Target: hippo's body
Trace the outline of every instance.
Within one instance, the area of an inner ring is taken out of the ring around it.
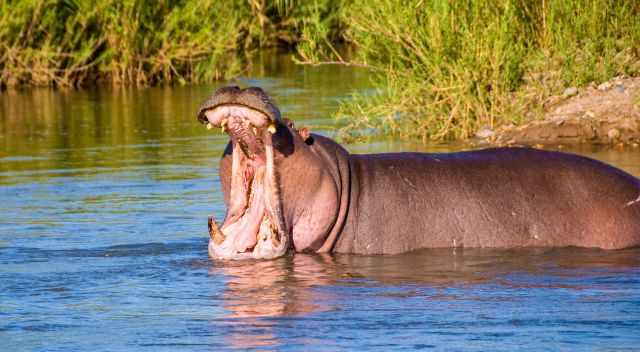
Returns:
[[[573,246],[608,248],[621,248],[636,245],[640,240],[640,205],[635,205],[640,189],[638,180],[627,174],[597,161],[569,154],[521,148],[502,148],[468,152],[441,154],[406,153],[350,156],[352,178],[349,212],[343,230],[334,247],[337,252],[370,254],[403,252],[418,248],[451,247],[463,246],[472,247]]]
[[[231,141],[221,161],[220,176],[228,210],[222,229],[211,219],[210,255],[219,258],[271,258],[283,255],[290,249],[300,252],[330,252],[368,254],[394,254],[421,248],[448,247],[525,247],[575,246],[614,249],[640,245],[640,180],[616,168],[591,159],[571,154],[523,148],[502,148],[446,154],[407,153],[352,155],[330,138],[299,132],[280,118],[277,108],[260,89],[241,90],[234,87],[221,90],[200,111],[199,119],[216,126],[229,126]],[[248,105],[246,95],[263,94]]]

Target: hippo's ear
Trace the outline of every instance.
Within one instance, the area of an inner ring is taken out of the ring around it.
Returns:
[[[309,145],[312,143],[311,132],[309,128],[302,126],[304,127],[299,128],[297,131],[305,143]],[[310,141],[311,143],[308,142]]]
[[[283,118],[284,123],[289,129],[293,130],[298,133],[302,140],[306,143],[310,145],[311,144],[306,142],[312,137],[310,136],[311,132],[308,127],[303,126],[297,129],[294,127],[294,123],[291,119],[287,118]]]

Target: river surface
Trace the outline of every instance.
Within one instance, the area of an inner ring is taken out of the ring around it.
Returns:
[[[202,86],[138,89],[98,88],[78,91],[35,90],[0,93],[0,351],[213,351],[229,349],[280,350],[403,350],[426,349],[453,351],[640,350],[640,249],[606,251],[579,249],[461,250],[425,250],[397,256],[297,255],[272,261],[220,263],[207,259],[206,215],[225,216],[217,177],[218,159],[228,138],[218,132],[207,131],[194,117],[198,106],[217,86]],[[368,93],[369,82],[365,72],[341,67],[302,68],[280,60],[264,59],[258,71],[236,83],[262,86],[274,96],[284,115],[321,133],[332,135],[335,123],[330,117],[338,102],[354,92]],[[617,151],[588,148],[577,151],[640,175],[640,151]],[[352,152],[455,150],[455,145],[424,146],[386,140],[345,146]]]

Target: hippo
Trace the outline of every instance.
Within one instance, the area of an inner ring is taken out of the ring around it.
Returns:
[[[209,256],[220,259],[270,259],[293,253],[395,254],[425,248],[441,248],[588,247],[606,249],[618,249],[640,245],[640,180],[617,168],[589,158],[568,153],[521,147],[513,147],[435,154],[410,152],[353,155],[331,139],[304,129],[296,129],[291,121],[284,118],[270,97],[260,88],[223,87],[217,90],[199,109],[197,119],[209,128],[220,128],[231,137],[220,162],[219,177],[227,211],[222,225],[213,217],[209,218]]]

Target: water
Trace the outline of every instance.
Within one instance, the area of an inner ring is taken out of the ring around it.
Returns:
[[[95,89],[66,92],[39,90],[0,93],[0,351],[101,351],[144,350],[153,351],[242,349],[271,350],[495,350],[637,350],[640,338],[640,250],[604,251],[578,249],[464,250],[426,250],[397,256],[297,255],[272,261],[228,263],[211,262],[207,257],[206,216],[213,213],[220,219],[224,214],[217,176],[218,158],[227,139],[196,124],[195,110],[216,86],[138,89]],[[366,73],[342,67],[303,68],[279,59],[265,59],[257,73],[239,83],[265,87],[281,106],[284,115],[329,135],[335,122],[328,118],[339,100],[355,90],[366,91],[368,84]],[[640,175],[640,152],[585,149],[579,151]],[[459,147],[450,145],[425,146],[381,140],[373,143],[346,146],[353,152],[377,152],[395,150],[451,150]]]

